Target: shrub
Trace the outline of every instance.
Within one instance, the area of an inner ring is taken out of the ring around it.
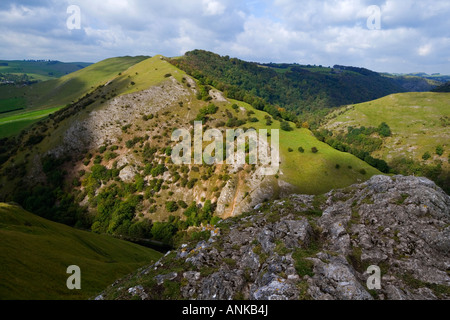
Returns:
[[[318,153],[318,149],[316,147],[312,147],[311,151],[313,152],[311,153]]]
[[[367,173],[365,169],[360,169],[359,171],[362,175],[366,175],[366,173]]]
[[[422,157],[423,160],[427,160],[431,158],[431,156],[430,151],[429,153],[428,151],[424,153]]]
[[[284,131],[293,131],[293,129],[287,121],[282,121],[280,124],[280,129]]]
[[[442,146],[437,146],[436,149],[436,154],[440,156],[442,156],[444,152],[444,150]]]
[[[300,153],[304,153],[305,151],[303,147],[299,147],[298,150]]]
[[[177,211],[179,209],[178,204],[174,201],[168,201],[170,202],[166,202],[165,206],[166,206],[167,211],[171,213]]]

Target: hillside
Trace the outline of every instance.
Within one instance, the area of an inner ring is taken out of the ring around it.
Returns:
[[[327,109],[351,103],[355,103],[372,100],[393,93],[406,91],[402,87],[396,84],[391,80],[367,69],[341,66],[335,66],[331,68],[290,64],[268,64],[264,65],[248,62],[233,58],[223,57],[213,53],[199,50],[188,52],[182,57],[171,60],[174,64],[196,78],[202,79],[204,83],[213,85],[224,92],[227,97],[234,98],[252,103],[255,97],[261,98],[266,103],[281,107],[298,114],[303,114],[323,109]]]
[[[449,193],[449,173],[450,169],[449,160],[449,148],[450,134],[448,130],[450,115],[450,95],[446,93],[431,93],[405,93],[392,95],[373,101],[341,108],[337,110],[328,116],[323,128],[330,130],[336,139],[345,142],[345,136],[348,132],[348,127],[358,128],[363,127],[377,127],[384,122],[389,126],[392,132],[390,136],[382,138],[382,142],[378,148],[372,152],[373,156],[384,160],[394,169],[404,174],[414,174],[427,176],[438,182]],[[375,140],[381,138],[375,136]]]
[[[92,63],[73,62],[75,63],[65,63],[58,61],[23,61],[17,60],[13,61],[7,60],[0,60],[0,82],[14,82],[16,85],[24,82],[43,81],[61,77],[89,66]]]
[[[441,85],[433,90],[431,91],[436,92],[450,92],[450,82],[448,82],[446,83]]]
[[[91,229],[96,232],[148,238],[171,243],[174,236],[190,227],[216,222],[218,218],[226,218],[246,211],[260,202],[295,192],[318,194],[366,180],[380,172],[351,154],[338,151],[317,140],[310,131],[274,118],[243,102],[226,98],[218,89],[203,85],[169,63],[161,56],[155,56],[138,63],[82,98],[37,124],[25,134],[3,141],[5,147],[1,150],[0,198],[5,201],[13,200],[21,204],[28,210],[54,220]],[[281,162],[279,171],[269,176],[261,175],[262,164],[235,166],[221,164],[211,165],[173,165],[170,155],[175,143],[170,138],[175,127],[190,130],[195,119],[203,120],[205,128],[215,128],[223,132],[232,128],[280,129],[280,152]],[[138,229],[144,221],[152,221],[151,231]]]
[[[0,203],[0,258],[2,262],[0,268],[0,300],[11,299],[37,300],[46,299],[88,299],[100,291],[108,284],[142,266],[159,259],[162,255],[156,251],[114,238],[110,236],[100,235],[74,229],[67,226],[52,222],[31,214],[17,206]],[[69,265],[78,265],[81,270],[81,290],[67,290],[66,281],[69,276],[66,271]]]
[[[17,134],[23,129],[54,112],[70,103],[75,101],[99,86],[104,84],[132,66],[146,59],[148,57],[119,57],[117,58],[107,59],[57,79],[40,82],[29,86],[17,85],[0,85],[0,138]]]
[[[259,300],[444,300],[450,299],[450,277],[448,273],[450,238],[450,198],[430,180],[424,178],[397,176],[375,176],[365,183],[330,192],[321,196],[294,195],[278,201],[262,204],[247,214],[221,222],[201,240],[186,242],[156,263],[145,267],[131,274],[109,287],[96,297],[100,300],[156,300],[163,299],[224,300],[240,299]],[[380,272],[380,287],[368,289],[369,266],[376,266]]]
[[[381,74],[393,80],[392,81],[403,88],[408,92],[425,92],[430,91],[435,88],[443,84],[437,79],[427,78],[419,76],[407,75],[401,75]]]

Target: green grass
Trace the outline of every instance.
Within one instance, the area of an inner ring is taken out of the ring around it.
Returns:
[[[25,104],[25,99],[20,97],[12,97],[14,98],[2,99],[0,101],[0,112],[3,114],[20,108],[24,108]]]
[[[420,161],[423,154],[428,151],[434,156],[437,145],[449,146],[450,134],[447,123],[450,116],[450,93],[435,93],[425,92],[423,93],[405,93],[390,95],[380,99],[364,103],[358,104],[344,112],[341,108],[334,113],[337,117],[329,121],[326,126],[334,131],[345,131],[348,126],[358,127],[363,126],[368,126],[378,127],[382,122],[386,122],[391,128],[392,136],[386,140],[381,150],[374,153],[374,156],[382,158],[388,162],[393,159],[400,156]],[[442,158],[447,160],[448,154],[447,149]]]
[[[1,126],[12,123],[8,120],[3,119],[18,115],[23,115],[32,111],[41,111],[45,116],[53,112],[55,108],[64,106],[76,100],[95,89],[96,87],[116,78],[118,74],[123,72],[135,64],[147,59],[147,57],[140,56],[138,57],[122,57],[107,59],[57,79],[42,82],[29,86],[23,87],[9,86],[0,86],[0,111],[6,111],[21,108],[25,108],[25,110],[14,111],[4,114],[0,114],[0,138],[17,133],[32,124],[31,117],[37,120],[41,118],[34,115],[26,116],[21,123],[17,123],[15,127],[10,125],[6,129]]]
[[[104,235],[99,235],[75,229],[43,219],[12,205],[0,204],[0,257],[1,261],[0,270],[0,299],[88,299],[99,293],[116,280],[144,265],[148,265],[160,258],[161,254],[153,250]],[[66,271],[69,265],[78,265],[81,269],[81,290],[67,290],[66,281],[69,276]]]
[[[63,107],[57,107],[53,108],[35,111],[25,112],[13,115],[8,117],[0,118],[0,138],[16,135],[29,126],[35,122],[61,109]]]
[[[348,153],[341,152],[320,141],[314,136],[310,130],[302,128],[295,128],[295,124],[291,123],[291,127],[295,130],[289,132],[280,130],[280,153],[281,161],[279,178],[295,186],[297,192],[307,194],[322,194],[334,189],[342,188],[352,184],[368,180],[371,176],[381,174],[378,170],[372,167],[365,162]],[[253,127],[257,129],[269,129],[280,129],[280,122],[275,120],[271,126],[266,125],[264,117],[267,113],[253,109],[249,104],[230,99],[231,103],[235,103],[247,110],[253,110],[260,122],[252,123],[247,123],[244,127]],[[315,146],[319,151],[315,154],[310,150]],[[299,147],[303,147],[305,152],[301,154],[298,150]],[[364,175],[359,172],[363,168],[367,173]],[[336,164],[340,164],[340,169],[336,169]],[[293,149],[293,152],[289,152],[289,148]]]
[[[113,89],[116,89],[119,95],[132,93],[147,89],[152,86],[157,85],[167,80],[165,75],[169,74],[181,83],[182,79],[186,74],[182,71],[178,69],[171,64],[164,60],[164,56],[157,55],[153,57],[142,61],[134,65],[120,75],[111,85]],[[135,85],[130,84],[134,81]]]
[[[82,68],[90,65],[90,63],[83,63],[77,62],[71,63],[67,63],[52,61],[53,62],[45,61],[25,61],[15,60],[11,61],[5,60],[0,60],[0,73],[18,74],[19,75],[26,74],[31,77],[35,80],[46,80],[54,78],[58,78],[76,71]]]

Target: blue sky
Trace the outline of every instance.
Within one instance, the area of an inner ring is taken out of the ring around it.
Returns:
[[[450,0],[415,1],[411,0],[302,0],[248,0],[244,1],[224,0],[132,0],[128,1],[110,0],[32,0],[16,1],[2,0],[0,4],[0,59],[45,59],[94,62],[114,56],[162,54],[168,56],[177,56],[194,49],[202,49],[250,61],[267,62],[292,62],[330,66],[337,64],[359,66],[382,72],[420,72],[450,74]],[[67,9],[71,4],[80,7],[81,21],[80,29],[70,30],[67,26]],[[367,25],[367,21],[373,13],[369,8],[374,5],[380,9],[380,29],[370,30]]]

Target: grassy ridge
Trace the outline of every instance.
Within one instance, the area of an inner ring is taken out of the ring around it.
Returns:
[[[44,81],[52,79],[61,77],[86,67],[90,65],[90,63],[83,63],[79,62],[69,63],[65,63],[57,61],[40,61],[0,60],[0,73],[7,74],[14,74],[19,75],[26,74],[34,80]]]
[[[142,266],[150,263],[160,258],[161,254],[153,250],[107,236],[94,234],[78,230],[40,218],[15,206],[0,203],[0,258],[2,262],[0,266],[0,299],[86,299],[91,297],[119,278]],[[66,281],[70,275],[65,273],[68,265],[78,265],[81,269],[81,290],[67,290]]]
[[[280,179],[294,185],[299,193],[312,194],[321,194],[334,189],[345,187],[358,182],[367,180],[374,175],[381,174],[378,170],[372,167],[363,161],[348,153],[341,152],[320,141],[312,134],[310,130],[302,128],[295,128],[295,124],[291,123],[292,131],[286,131],[280,130],[280,155],[281,159],[280,170],[281,170]],[[270,126],[266,126],[264,116],[268,115],[264,112],[256,110],[246,103],[233,100],[231,101],[248,110],[254,111],[256,117],[260,121],[250,125],[256,129],[276,129],[280,129],[280,122],[276,121]],[[312,153],[313,146],[319,149],[318,153]],[[302,153],[297,150],[301,147],[306,151]],[[367,174],[359,173],[363,168]],[[335,167],[339,164],[339,168]]]
[[[95,89],[98,86],[104,84],[118,76],[118,74],[126,70],[135,64],[144,60],[148,57],[122,57],[107,59],[95,64],[57,79],[41,82],[30,86],[22,87],[7,85],[0,86],[0,111],[6,111],[24,107],[25,110],[12,111],[6,114],[0,114],[0,119],[7,117],[18,115],[22,117],[21,121],[17,121],[15,126],[9,125],[6,129],[2,127],[3,123],[0,123],[0,138],[13,135],[19,132],[33,122],[34,115],[28,113],[37,110],[45,110],[55,108],[60,108],[76,100]]]
[[[437,145],[446,146],[450,140],[450,134],[447,127],[447,120],[450,116],[450,94],[446,93],[406,93],[391,95],[374,101],[358,104],[353,107],[336,111],[326,126],[334,131],[345,131],[348,126],[358,127],[363,126],[370,126],[377,127],[380,123],[385,122],[390,126],[393,136],[385,141],[382,149],[374,155],[389,161],[399,156],[420,160],[423,154],[427,151],[434,155]],[[447,152],[443,157],[446,158]]]

